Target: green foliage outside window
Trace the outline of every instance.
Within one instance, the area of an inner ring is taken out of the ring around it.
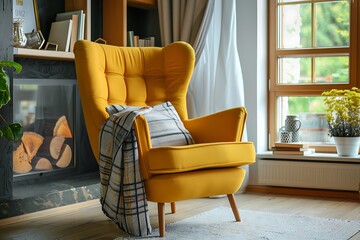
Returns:
[[[301,21],[300,36],[301,34],[300,45],[304,46],[323,47],[336,47],[349,46],[349,41],[350,3],[347,1],[339,1],[341,2],[323,3],[319,3],[315,4],[316,26],[315,32],[315,40],[314,44],[310,44],[312,37],[312,18],[310,12],[309,4],[301,4],[300,9]],[[348,81],[349,63],[348,58],[327,58],[325,62],[320,62],[316,67],[317,76],[327,76],[331,73],[332,82],[339,83]],[[306,76],[311,69],[302,68],[301,76]]]
[[[349,46],[349,39],[350,5],[349,1],[336,1],[338,2],[326,3],[315,3],[315,18],[316,23],[315,36],[314,48],[321,47],[336,47]],[[315,57],[316,75],[316,83],[326,83],[326,78],[330,78],[332,83],[347,83],[349,80],[349,60],[348,56],[342,57]],[[294,114],[310,112],[313,113],[325,113],[325,108],[322,97],[296,97],[288,97],[288,102],[289,114]],[[301,36],[300,41],[300,46],[311,46],[312,36],[312,27],[311,10],[308,4],[301,4],[300,9],[301,23],[300,34]],[[302,66],[300,76],[309,76],[311,71],[311,65],[303,63]],[[303,57],[302,61],[306,61],[308,59]]]
[[[301,97],[296,96],[292,97],[288,97],[289,114],[308,113],[324,113],[325,111],[325,107],[323,101],[323,97]]]

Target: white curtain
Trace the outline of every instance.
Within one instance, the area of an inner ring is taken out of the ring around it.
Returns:
[[[190,84],[187,98],[189,118],[193,118],[206,115],[223,110],[239,106],[245,106],[244,97],[243,79],[237,47],[236,16],[236,0],[207,0],[206,11],[202,1],[187,0],[158,0],[163,43],[169,43],[169,41],[186,40],[192,44],[196,53],[196,64]],[[248,173],[243,183],[241,191],[245,190],[248,180]],[[246,129],[243,136],[243,141],[247,140]],[[172,3],[172,13],[168,12],[170,8],[169,1]],[[203,15],[201,24],[199,26],[199,16]],[[171,29],[168,22],[174,22]],[[184,21],[191,16],[192,21]],[[196,33],[191,26],[197,27]],[[248,172],[248,165],[243,168]],[[198,11],[197,8],[199,5],[203,6]],[[190,26],[186,31],[184,30],[186,26]],[[180,22],[173,19],[182,19]],[[167,37],[163,36],[167,31]],[[168,23],[164,22],[167,18]],[[172,19],[168,17],[173,15]],[[190,31],[186,34],[183,32]],[[191,1],[194,1],[191,6]]]
[[[201,55],[198,58],[190,84],[187,98],[189,117],[192,118],[206,115],[233,107],[241,106],[245,106],[243,80],[241,67],[237,47],[236,16],[236,0],[217,1],[215,0],[213,14],[210,21],[209,28],[205,37],[204,44]],[[240,191],[244,191],[247,185],[249,173],[247,174]],[[243,141],[247,140],[246,129],[244,133]],[[249,167],[245,166],[244,168],[248,173]]]
[[[233,107],[245,105],[244,98],[243,80],[240,62],[237,48],[236,15],[236,0],[215,1],[215,5],[209,28],[205,37],[204,46],[202,53],[198,58],[190,84],[188,95],[188,108],[190,117],[198,117]]]

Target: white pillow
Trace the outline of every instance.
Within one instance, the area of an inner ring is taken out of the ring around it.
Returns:
[[[172,104],[169,101],[162,104],[156,105],[152,107],[150,112],[144,114],[149,126],[150,134],[151,139],[153,147],[162,146],[177,146],[194,144],[194,141],[191,135],[182,122],[178,114]],[[127,110],[136,110],[142,107],[127,106],[117,105],[110,105],[106,107],[106,111],[111,115],[115,113],[120,112]]]

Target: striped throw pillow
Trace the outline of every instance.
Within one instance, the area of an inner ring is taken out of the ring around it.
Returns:
[[[151,139],[153,147],[162,146],[177,146],[194,144],[195,143],[191,135],[184,125],[175,109],[170,101],[165,102],[165,103],[153,106],[149,112],[144,115],[148,123],[150,132]],[[105,110],[111,115],[115,113],[129,110],[130,111],[139,109],[140,107],[129,106],[113,105],[109,105]]]

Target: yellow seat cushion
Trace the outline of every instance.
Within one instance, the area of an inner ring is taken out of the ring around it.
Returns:
[[[255,158],[254,144],[250,142],[222,142],[218,143],[197,144],[184,146],[160,147],[156,147],[149,150],[148,155],[148,167],[151,174],[176,173],[208,168],[237,167],[253,163]]]

